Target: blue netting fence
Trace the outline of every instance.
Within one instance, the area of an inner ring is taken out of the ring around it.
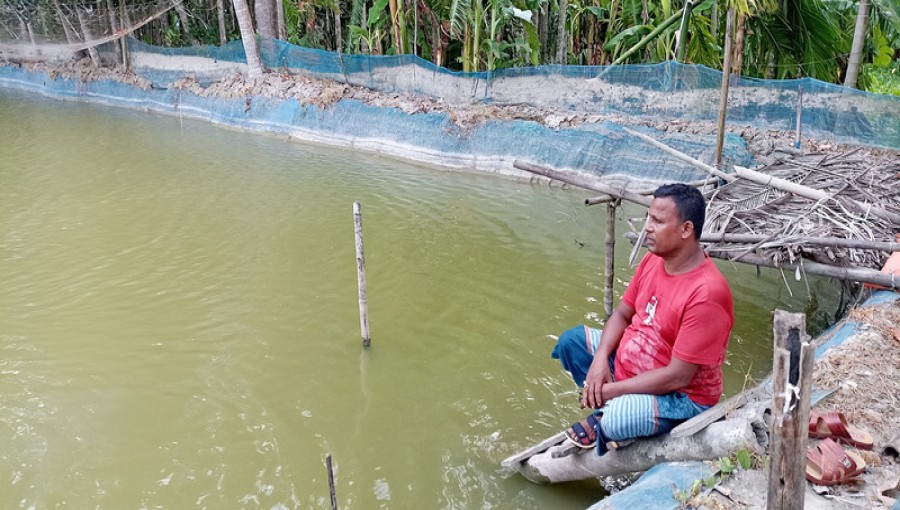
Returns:
[[[474,73],[448,71],[413,55],[381,56],[336,53],[300,47],[277,40],[260,44],[261,57],[266,67],[361,86],[385,93],[428,96],[452,104],[479,102],[499,104],[522,104],[565,111],[577,111],[671,119],[716,121],[722,72],[700,65],[685,65],[674,62],[646,65],[596,66],[571,66],[551,65]],[[900,149],[900,97],[872,94],[808,78],[793,80],[769,80],[733,77],[730,83],[728,123],[745,124],[761,129],[795,130],[800,111],[802,135],[814,138]],[[143,65],[149,55],[205,58],[218,63],[245,63],[242,42],[235,41],[221,47],[160,48],[131,39],[129,43],[137,72],[162,87],[184,76],[186,70],[155,65]],[[220,78],[217,71],[193,71],[202,84]]]

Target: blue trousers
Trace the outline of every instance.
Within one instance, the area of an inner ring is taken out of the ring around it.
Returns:
[[[635,438],[653,436],[668,432],[680,423],[694,416],[710,407],[694,403],[685,393],[674,392],[662,395],[636,394],[623,395],[609,400],[594,414],[598,416],[599,426],[598,435],[602,440],[598,441],[598,454],[605,453],[605,442],[630,440]],[[561,335],[551,354],[553,358],[560,360],[562,367],[572,375],[574,381],[579,388],[583,387],[584,381],[599,343],[602,330],[580,325],[566,331]],[[614,352],[609,361],[611,371],[615,379]]]

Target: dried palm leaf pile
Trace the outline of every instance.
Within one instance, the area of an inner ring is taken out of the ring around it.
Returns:
[[[710,174],[710,179],[700,184],[708,201],[707,220],[701,240],[710,256],[757,265],[795,270],[798,274],[807,273],[900,289],[900,276],[880,271],[893,252],[900,251],[900,152],[869,148],[838,150],[830,146],[808,152],[786,148],[766,157],[768,165],[752,170],[735,166],[735,173],[725,173],[638,132],[625,128],[626,132]],[[517,159],[514,168],[603,193],[586,201],[587,206],[624,200],[647,206],[651,203],[646,190],[628,190],[628,183],[620,185],[578,172],[563,172]],[[644,237],[636,232],[624,235],[641,245]],[[817,148],[810,140],[808,148]]]
[[[776,267],[799,263],[802,269],[803,259],[839,267],[881,270],[892,250],[896,250],[900,213],[900,158],[872,158],[864,151],[857,149],[852,151],[787,155],[766,166],[755,169],[766,178],[751,180],[739,178],[707,193],[708,209],[704,238],[710,241],[708,247],[711,253],[722,258],[749,261],[758,257]],[[790,192],[787,185],[776,187],[778,179],[816,192]]]

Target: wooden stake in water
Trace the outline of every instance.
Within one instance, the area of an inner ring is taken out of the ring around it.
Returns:
[[[371,344],[371,339],[369,331],[366,282],[364,253],[362,232],[361,213],[359,202],[353,202],[353,210],[354,224],[358,281],[360,323],[363,346],[367,347]]]
[[[333,472],[332,465],[332,459],[330,454],[326,456],[326,464],[329,487],[331,505],[333,510],[337,510],[337,506],[336,495]]]
[[[606,252],[606,256],[604,272],[604,278],[605,282],[604,291],[604,312],[607,319],[611,316],[613,309],[614,258],[615,246],[615,228],[616,202],[607,204]]]

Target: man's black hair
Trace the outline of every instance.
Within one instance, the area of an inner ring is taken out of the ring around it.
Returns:
[[[699,240],[701,235],[705,220],[705,201],[701,193],[695,188],[685,184],[677,183],[675,184],[668,184],[661,186],[654,191],[654,198],[670,197],[674,202],[679,215],[680,222],[691,221],[693,225],[695,238]]]

